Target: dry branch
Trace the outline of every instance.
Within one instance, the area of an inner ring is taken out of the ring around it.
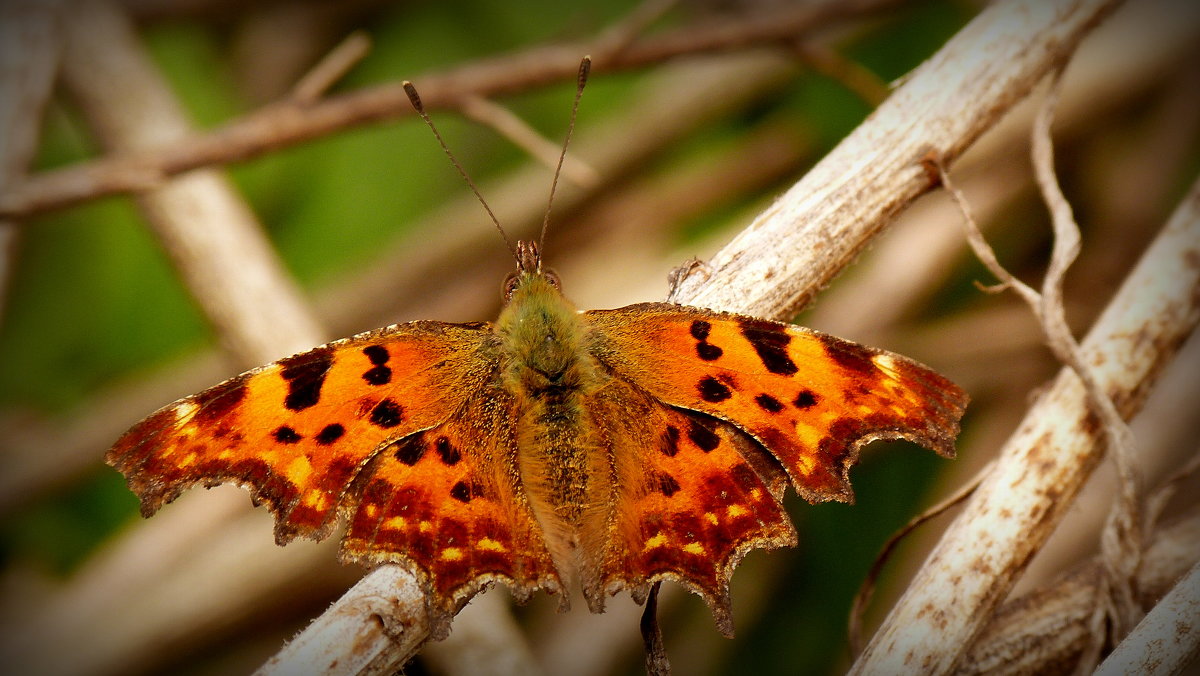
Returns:
[[[38,175],[0,196],[0,216],[17,218],[103,196],[143,190],[170,176],[200,167],[241,161],[355,126],[411,115],[411,108],[399,82],[363,89],[310,104],[287,99],[267,106],[212,131],[134,153],[115,155]],[[685,55],[761,47],[776,43],[788,43],[809,31],[897,5],[897,0],[846,0],[808,4],[688,27],[633,42],[614,52],[611,37],[592,43],[543,46],[445,71],[419,76],[422,98],[430,111],[457,107],[466,96],[492,98],[574,78],[581,55],[592,52],[597,73],[636,69]]]
[[[855,666],[856,673],[944,673],[952,667],[973,636],[1001,602],[1028,561],[1046,539],[1103,453],[1102,432],[1090,411],[1082,385],[1072,371],[1064,370],[1028,413],[1003,450],[996,467],[928,559]],[[1138,410],[1155,379],[1200,318],[1200,186],[1196,184],[1083,342],[1085,361],[1093,367],[1096,378],[1126,419]]]
[[[1094,558],[1044,585],[1005,603],[982,629],[953,672],[959,676],[1047,673],[1055,667],[1075,664],[1091,637],[1090,619],[1095,599],[1103,591],[1104,563],[1098,558]],[[1166,593],[1200,558],[1200,511],[1194,510],[1154,536],[1144,554],[1144,564],[1138,575],[1137,586],[1146,600],[1156,600]]]
[[[1200,562],[1198,562],[1113,651],[1095,672],[1095,676],[1119,676],[1136,673],[1142,676],[1172,676],[1183,672],[1196,658],[1200,650]]]
[[[1109,0],[1043,2],[1027,0],[990,6],[907,79],[896,92],[782,198],[709,262],[714,283],[684,283],[680,298],[699,306],[741,311],[768,317],[790,317],[811,301],[814,295],[900,210],[930,188],[930,180],[919,161],[930,152],[950,162],[1032,89],[1033,85],[1070,54],[1089,30],[1119,3]],[[747,298],[741,288],[762,289],[755,298]]]

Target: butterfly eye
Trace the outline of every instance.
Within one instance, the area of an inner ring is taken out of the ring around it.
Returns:
[[[547,281],[556,289],[561,290],[561,281],[558,275],[553,271],[545,268],[542,273]]]
[[[518,285],[519,274],[515,272],[508,274],[503,283],[503,298],[506,303],[510,301]]]

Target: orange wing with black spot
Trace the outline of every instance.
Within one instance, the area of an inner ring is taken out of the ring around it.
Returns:
[[[328,535],[340,514],[348,516],[350,527],[343,541],[343,557],[368,563],[404,563],[425,582],[432,598],[436,633],[445,633],[450,618],[480,585],[494,578],[510,581],[520,594],[541,587],[557,588],[559,582],[524,496],[511,495],[514,469],[511,413],[479,398],[495,384],[494,336],[489,325],[413,322],[340,340],[245,373],[161,409],[128,431],[106,455],[107,462],[126,475],[130,487],[142,500],[142,514],[149,516],[193,484],[237,483],[249,489],[256,503],[267,503],[276,516],[276,539],[281,545],[298,536],[321,539]],[[465,537],[479,537],[472,552],[464,548]]]
[[[906,438],[949,457],[968,398],[961,389],[932,370],[908,358],[788,324],[670,304],[651,303],[585,313],[596,329],[593,351],[616,374],[632,382],[663,404],[706,414],[733,425],[754,438],[783,466],[797,491],[809,501],[853,500],[847,473],[863,444],[875,439]]]
[[[612,453],[618,460],[620,494],[601,550],[605,554],[589,598],[625,588],[641,599],[654,579],[674,579],[701,595],[708,603],[723,634],[732,634],[728,594],[729,577],[740,558],[752,548],[793,545],[797,536],[779,502],[788,481],[809,501],[853,499],[847,474],[863,444],[878,438],[908,438],[949,457],[967,399],[959,388],[931,370],[907,358],[787,324],[669,304],[641,304],[618,309],[584,313],[593,328],[591,351],[615,379],[597,394],[600,416]]]
[[[595,396],[595,418],[616,466],[614,509],[603,542],[594,547],[601,555],[594,579],[585,579],[585,595],[595,609],[605,596],[626,588],[639,603],[645,599],[652,581],[671,578],[700,595],[709,604],[721,632],[732,637],[728,581],[740,558],[752,548],[794,546],[797,534],[780,503],[787,479],[780,468],[751,439],[731,425],[708,416],[666,406],[631,381],[615,378]]]

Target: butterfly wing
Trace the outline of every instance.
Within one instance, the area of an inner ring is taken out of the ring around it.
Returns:
[[[862,445],[876,439],[905,438],[950,457],[968,397],[960,388],[930,369],[910,359],[800,327],[738,315],[669,304],[651,303],[586,313],[596,330],[594,354],[615,373],[633,382],[664,404],[707,414],[735,425],[761,443],[783,466],[797,491],[809,501],[853,500],[847,473]]]
[[[557,588],[558,579],[523,495],[514,496],[513,433],[502,406],[483,405],[480,393],[495,390],[495,339],[489,325],[413,322],[340,340],[245,373],[159,410],[127,432],[106,455],[107,462],[126,475],[130,488],[141,498],[143,515],[149,516],[193,484],[237,483],[249,489],[256,503],[265,502],[276,515],[275,538],[281,545],[299,536],[322,539],[330,533],[339,513],[349,515],[350,527],[343,541],[343,558],[369,563],[394,562],[408,565],[428,586],[437,632],[482,583],[503,578],[523,593],[539,587]]]
[[[861,445],[879,438],[908,438],[950,456],[967,396],[948,380],[911,360],[796,326],[670,304],[641,304],[619,309],[584,313],[593,328],[592,353],[615,377],[595,398],[607,414],[601,416],[623,489],[604,541],[595,545],[603,554],[593,595],[628,587],[638,599],[654,579],[672,578],[695,590],[708,602],[723,633],[730,634],[728,579],[739,558],[752,548],[793,545],[796,534],[778,501],[788,481],[809,501],[853,499],[847,475]]]
[[[371,564],[412,562],[435,601],[431,633],[438,638],[448,633],[450,620],[483,585],[495,579],[506,582],[520,601],[539,588],[561,593],[562,583],[518,479],[514,399],[501,389],[482,382],[447,421],[394,442],[372,457],[352,485],[346,500],[358,505],[341,544],[342,558]]]
[[[651,581],[664,578],[679,582],[699,594],[708,603],[723,634],[733,636],[727,580],[744,554],[753,549],[795,545],[796,533],[780,502],[787,481],[781,469],[746,435],[718,419],[663,405],[631,381],[615,378],[593,397],[594,415],[610,457],[614,458],[616,500],[605,531],[587,550],[601,553],[592,566],[592,577],[585,576],[585,595],[596,610],[606,596],[626,588],[639,603],[645,599]]]

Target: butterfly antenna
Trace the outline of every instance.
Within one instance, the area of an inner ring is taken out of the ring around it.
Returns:
[[[457,160],[427,113],[416,89],[411,82],[406,80],[402,84],[412,106],[430,129],[452,164],[465,181],[485,210],[502,237],[511,254],[516,258],[517,251],[510,241],[494,213],[471,178]]]
[[[543,244],[550,220],[550,213],[561,171],[573,131],[580,100],[590,72],[591,60],[590,56],[584,56],[580,63],[577,79],[577,87],[571,112],[567,132],[553,177],[549,196],[538,244]]]

